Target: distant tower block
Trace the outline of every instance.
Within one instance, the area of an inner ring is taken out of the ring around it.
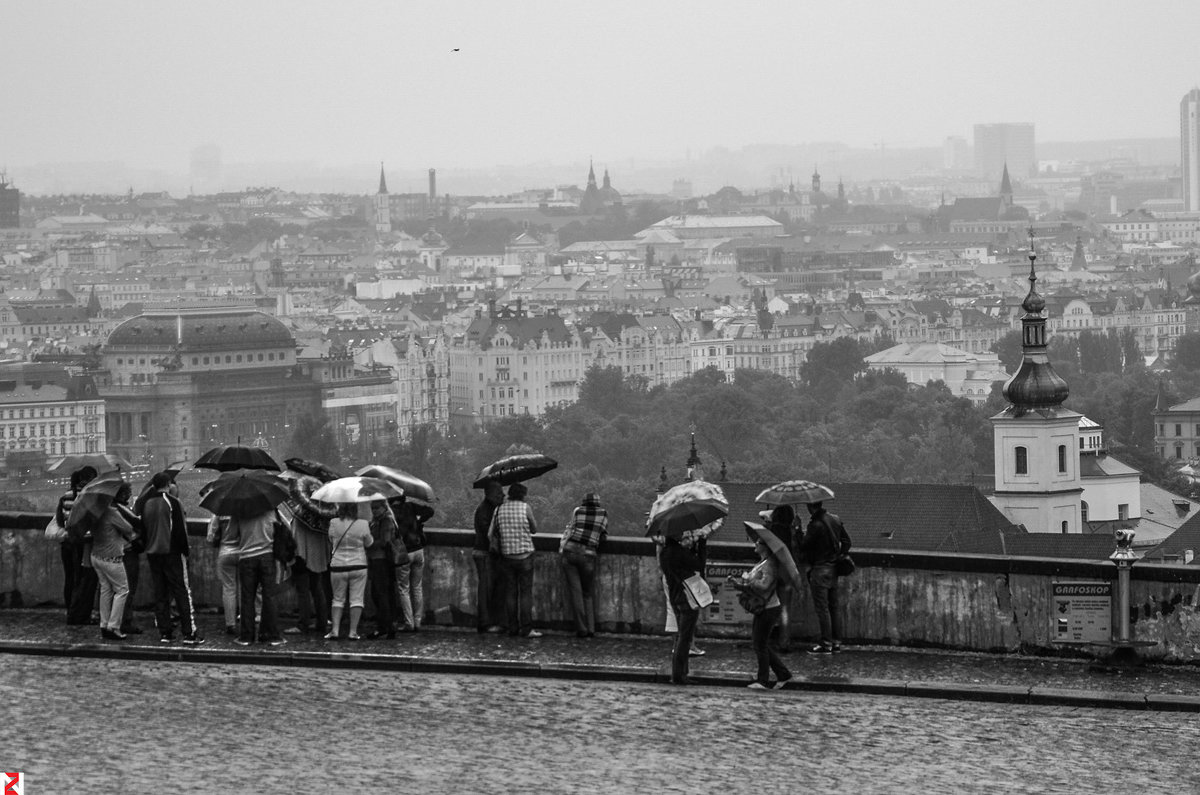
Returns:
[[[1189,212],[1200,212],[1200,88],[1194,88],[1186,94],[1181,102],[1180,114],[1182,182],[1185,210]]]
[[[435,202],[437,197],[436,174],[436,169],[431,167],[428,171],[428,197],[431,203]]]

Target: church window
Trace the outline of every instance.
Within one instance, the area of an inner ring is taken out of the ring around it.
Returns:
[[[1081,501],[1081,522],[1088,522],[1088,515],[1089,509],[1088,505],[1086,501]]]
[[[1059,473],[1067,473],[1067,447],[1064,445],[1058,445],[1058,469]]]
[[[1118,504],[1118,521],[1125,521],[1129,519],[1129,504]]]
[[[1175,436],[1178,437],[1182,435],[1181,427],[1182,428],[1181,424],[1176,423],[1175,426]]]
[[[1020,475],[1024,475],[1028,474],[1027,448],[1021,446],[1015,447],[1015,474]]]
[[[1183,446],[1178,443],[1175,447],[1175,459],[1183,459]]]
[[[275,359],[275,354],[272,352],[267,354],[269,362],[270,361],[274,361]]]
[[[1065,520],[1061,522],[1061,530],[1062,534],[1067,534],[1069,531],[1069,522]]]

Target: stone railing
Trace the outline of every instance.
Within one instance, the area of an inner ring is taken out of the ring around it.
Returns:
[[[1055,582],[1112,582],[1114,607],[1116,568],[1111,562],[855,549],[858,572],[843,581],[841,611],[846,639],[851,642],[1003,652],[1022,651],[1049,652],[1064,648],[1055,642],[1057,619],[1052,589]],[[1133,640],[1156,642],[1142,652],[1146,657],[1174,661],[1200,660],[1200,566],[1141,564],[1132,569],[1131,613]],[[601,630],[649,634],[662,633],[666,603],[652,543],[642,538],[620,537],[607,540],[597,571],[597,615]],[[62,604],[62,573],[58,546],[41,538],[48,515],[0,513],[0,594],[19,589],[26,604]],[[473,625],[476,577],[471,555],[472,531],[430,528],[425,585],[428,619],[440,624]],[[557,536],[536,535],[534,623],[542,627],[568,629],[564,582],[557,559]],[[213,607],[221,602],[214,551],[203,542],[204,522],[191,521],[190,576],[196,603]],[[807,591],[795,594],[791,612],[794,637],[812,638],[818,633]],[[750,563],[755,558],[748,544],[713,542],[708,552],[710,566],[723,562]],[[748,626],[705,622],[701,634],[746,636]],[[147,607],[150,597],[148,572],[144,569],[135,604]],[[290,593],[283,597],[282,610],[290,611],[294,604]],[[1114,608],[1112,627],[1119,626]]]

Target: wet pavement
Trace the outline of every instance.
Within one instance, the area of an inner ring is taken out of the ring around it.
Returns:
[[[540,640],[478,633],[465,628],[431,627],[390,640],[328,641],[313,635],[288,635],[288,644],[274,649],[261,644],[240,648],[226,635],[217,615],[201,614],[199,622],[208,642],[198,647],[160,644],[149,613],[137,613],[137,621],[149,631],[124,642],[101,641],[97,627],[67,627],[58,609],[0,610],[0,653],[183,661],[216,664],[242,663],[309,667],[395,670],[426,673],[475,674],[653,683],[669,678],[670,636],[601,635],[587,640],[549,631]],[[1153,664],[1118,672],[1100,672],[1082,659],[849,646],[839,655],[785,654],[785,660],[795,676],[795,690],[900,695],[966,700],[1200,711],[1200,667]],[[743,685],[751,679],[755,659],[747,641],[700,638],[705,655],[692,660],[692,676],[704,686]]]
[[[681,688],[652,683],[363,670],[353,671],[238,664],[4,655],[0,678],[6,720],[0,723],[2,769],[22,771],[27,793],[96,792],[354,792],[487,793],[501,792],[960,793],[1197,792],[1200,776],[1194,765],[1194,715],[1172,712],[950,701],[934,698],[715,687]]]

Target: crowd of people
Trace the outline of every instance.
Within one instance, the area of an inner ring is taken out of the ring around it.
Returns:
[[[425,522],[433,512],[402,497],[331,506],[310,501],[302,484],[296,497],[256,516],[213,516],[206,539],[215,550],[226,632],[239,644],[284,645],[286,634],[312,633],[327,639],[349,638],[395,638],[398,632],[418,632],[424,615]],[[189,551],[185,516],[170,472],[156,473],[132,506],[132,488],[125,482],[82,539],[74,533],[61,543],[67,624],[99,624],[103,639],[119,641],[141,632],[128,609],[136,592],[141,555],[147,558],[152,582],[155,626],[163,642],[173,642],[177,627],[185,645],[205,642],[197,629],[187,563]],[[539,530],[523,484],[486,483],[474,516],[477,632],[537,638],[543,634],[533,627],[533,536]],[[820,655],[840,652],[837,559],[849,552],[851,541],[838,517],[817,502],[808,504],[809,522],[805,529],[790,504],[760,514],[765,527],[797,561],[804,562],[820,633],[820,642],[807,650]],[[752,538],[760,561],[749,572],[728,582],[732,590],[753,595],[752,645],[758,665],[752,689],[782,688],[792,677],[779,652],[788,648],[793,580],[782,575],[779,557],[762,537]],[[563,529],[558,550],[569,618],[578,638],[592,638],[596,631],[595,581],[598,557],[608,531],[608,517],[598,494],[586,493]],[[704,538],[687,533],[661,539],[658,558],[668,605],[668,630],[675,633],[671,670],[671,683],[689,685],[689,659],[703,653],[693,643],[702,608],[686,583],[706,570]],[[90,466],[73,472],[70,490],[60,498],[54,519],[64,526],[77,494],[98,474]],[[277,612],[278,588],[286,582],[297,597],[297,624],[281,631]],[[373,609],[373,632],[359,633],[369,593]]]

